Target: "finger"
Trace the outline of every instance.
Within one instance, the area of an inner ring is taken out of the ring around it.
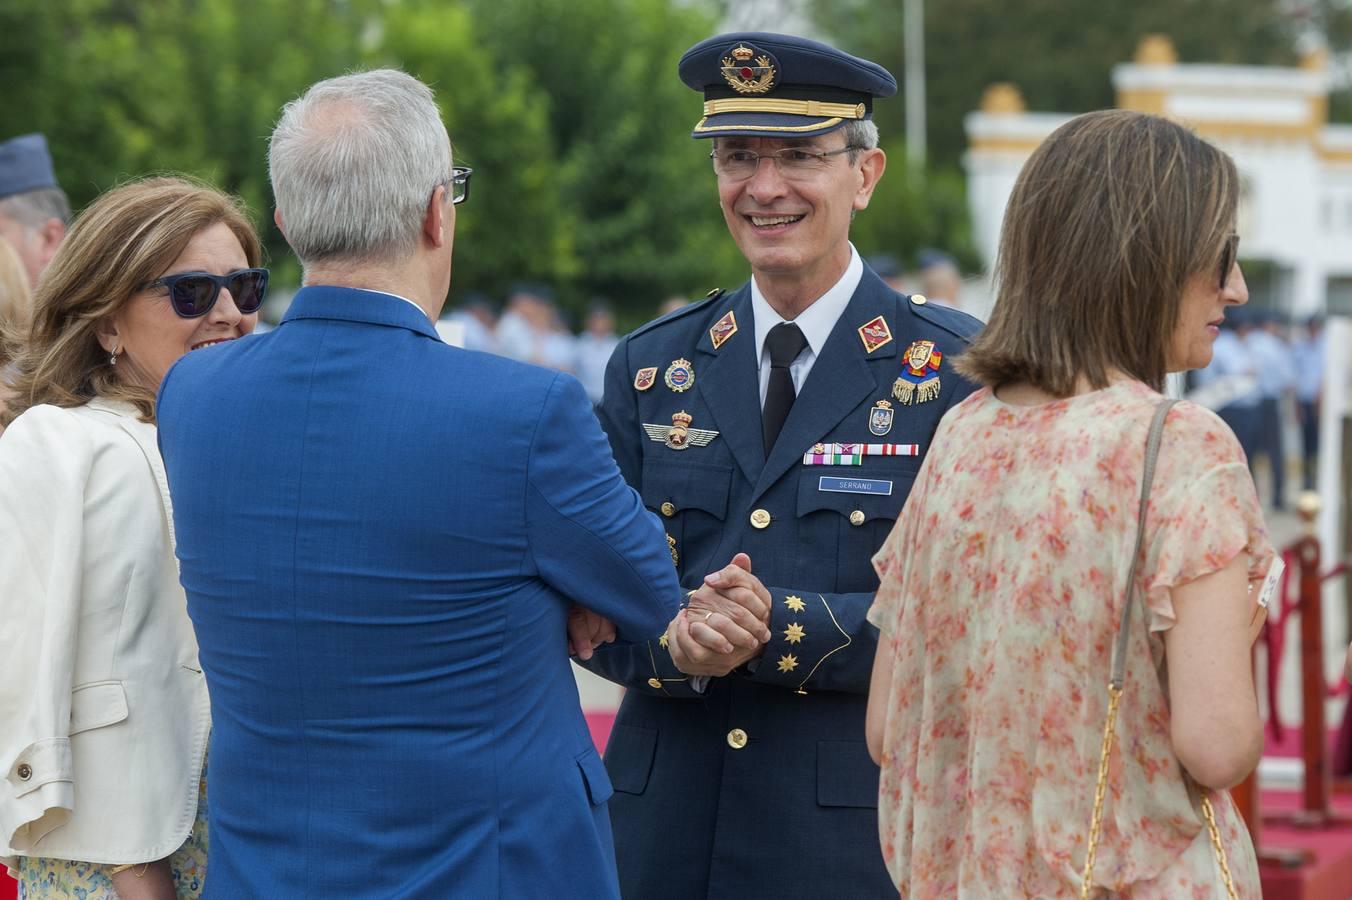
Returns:
[[[714,610],[713,621],[717,621],[719,616],[725,616],[743,631],[752,635],[762,642],[769,642],[771,635],[764,618],[741,603],[742,600],[759,606],[759,600],[750,591],[740,591],[741,600],[728,606]],[[699,621],[700,616],[696,615],[692,621]]]
[[[746,569],[733,565],[729,565],[706,576],[703,583],[719,590],[725,590],[730,587],[750,587],[761,584],[759,580]]]
[[[723,590],[721,595],[735,604],[735,608],[743,610],[760,623],[765,623],[770,619],[771,603],[768,592],[759,591],[749,587],[740,587]]]
[[[730,618],[715,612],[706,621],[691,621],[690,626],[690,633],[698,642],[709,648],[725,653],[731,653],[736,648],[753,649],[759,646],[759,641],[755,634],[741,627]]]
[[[575,606],[570,612],[567,619],[567,636],[570,647],[582,660],[590,659],[592,644],[587,612]]]
[[[730,565],[744,570],[749,573],[752,571],[751,560],[748,554],[744,552],[739,552],[733,558]]]
[[[744,610],[757,620],[763,623],[769,620],[771,607],[768,592],[762,593],[749,586],[737,586],[729,585],[716,589],[706,585],[691,599],[691,610],[705,609],[723,613],[736,619],[737,610]]]
[[[683,641],[688,639],[688,623],[683,610],[670,623],[667,634],[668,638],[668,652],[677,668],[682,670],[690,664]]]

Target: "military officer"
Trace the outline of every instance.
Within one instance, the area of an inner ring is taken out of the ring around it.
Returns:
[[[636,330],[619,345],[609,363],[600,417],[623,475],[661,517],[688,602],[665,633],[643,644],[605,647],[588,665],[628,688],[604,757],[616,792],[611,802],[622,893],[631,898],[867,897],[896,897],[881,858],[876,817],[879,770],[868,757],[864,733],[866,694],[878,634],[864,617],[878,583],[870,561],[895,522],[943,413],[973,389],[950,366],[980,323],[964,314],[894,292],[862,260],[848,239],[850,219],[867,206],[886,164],[871,117],[873,101],[896,93],[895,79],[882,67],[812,40],[766,33],[724,34],[691,47],[679,64],[681,80],[704,95],[704,109],[692,135],[708,144],[726,226],[751,266],[752,280],[730,294],[720,292]]]

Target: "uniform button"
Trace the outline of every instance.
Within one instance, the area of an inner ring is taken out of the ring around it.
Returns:
[[[924,305],[928,302],[924,294],[911,294],[911,302],[916,305]]]
[[[736,728],[727,733],[727,743],[734,749],[741,749],[745,747],[748,742],[748,736],[746,732],[740,728]]]
[[[671,517],[677,512],[675,505],[669,501],[666,501],[661,504],[660,509],[661,514],[666,517]]]
[[[654,689],[659,689],[662,687],[662,683],[660,679],[656,677],[651,677],[653,678],[648,679],[648,685]]]
[[[850,513],[849,519],[852,526],[859,526],[865,523],[865,514],[860,510],[855,510]]]
[[[31,780],[32,772],[31,768],[27,763],[21,764],[17,767],[17,775],[20,780],[25,781]]]
[[[763,529],[769,526],[771,522],[771,515],[765,509],[756,509],[750,515],[750,522],[752,526],[758,529]]]

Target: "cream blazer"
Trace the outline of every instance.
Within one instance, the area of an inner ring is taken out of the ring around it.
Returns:
[[[210,725],[209,701],[174,554],[170,497],[153,426],[140,422],[132,405],[97,399],[80,408],[37,406],[23,413],[0,437],[0,774],[0,859],[13,866],[16,856],[35,856],[114,864],[143,862],[168,856],[185,840],[195,819],[199,782]]]

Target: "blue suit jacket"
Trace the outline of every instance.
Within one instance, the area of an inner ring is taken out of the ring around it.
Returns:
[[[420,310],[389,295],[330,287],[303,288],[277,331],[187,355],[166,376],[159,403],[159,434],[175,510],[177,549],[215,716],[210,769],[211,897],[615,897],[617,892],[607,801],[612,790],[581,713],[566,648],[565,617],[573,601],[604,613],[629,640],[659,633],[676,611],[679,590],[662,529],[621,478],[583,390],[571,376],[444,345]]]
[[[768,458],[763,449],[757,354],[749,286],[679,311],[631,334],[612,356],[600,415],[622,471],[675,540],[682,584],[690,590],[742,550],[772,595],[771,639],[756,667],[712,680],[702,696],[676,668],[656,634],[644,645],[606,648],[594,658],[591,669],[629,686],[605,755],[616,793],[612,802],[622,894],[633,899],[895,897],[879,848],[877,816],[878,769],[866,753],[863,714],[878,632],[864,619],[878,582],[870,561],[893,526],[943,413],[973,389],[950,365],[981,323],[960,312],[913,301],[892,291],[867,266],[859,286],[815,362]],[[914,341],[932,341],[941,355],[938,396],[906,405],[892,394],[906,351]],[[803,455],[819,442],[918,444],[919,456],[866,456],[862,465],[804,465]],[[719,432],[707,445],[676,450],[651,438],[644,424],[670,425],[672,414],[683,410],[693,418],[688,427]],[[694,367],[694,385],[678,393],[664,384],[663,369],[679,358]],[[869,351],[858,330],[881,316],[894,339]],[[713,327],[731,311],[738,330],[714,347]],[[635,373],[656,366],[653,386],[638,390]],[[890,419],[882,414],[870,429],[879,400],[890,403]]]

